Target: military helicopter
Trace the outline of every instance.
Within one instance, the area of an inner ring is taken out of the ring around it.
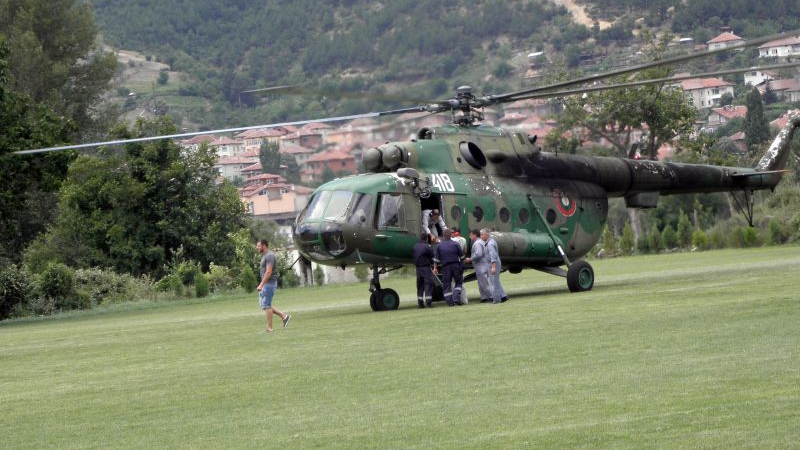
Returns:
[[[466,230],[491,227],[506,270],[514,274],[530,268],[565,278],[570,292],[591,291],[595,280],[593,268],[583,258],[599,240],[608,215],[608,198],[622,197],[629,208],[656,208],[660,194],[735,192],[743,199],[740,208],[752,224],[754,190],[773,189],[780,182],[790,151],[791,140],[800,123],[800,116],[793,116],[755,168],[686,164],[607,157],[595,157],[545,152],[536,146],[537,137],[482,123],[484,107],[533,98],[566,96],[604,89],[621,88],[748,71],[752,68],[570,90],[564,88],[774,40],[791,34],[785,33],[744,42],[738,46],[675,57],[565,82],[498,95],[475,96],[469,86],[461,86],[452,98],[409,108],[338,117],[208,131],[203,134],[424,112],[453,114],[452,124],[419,130],[409,142],[388,142],[365,152],[362,161],[367,173],[337,179],[318,187],[292,226],[292,236],[299,253],[320,264],[343,267],[365,263],[372,267],[370,306],[375,312],[399,308],[399,296],[395,290],[381,286],[380,275],[411,263],[411,249],[420,237],[422,210],[439,209],[448,227]],[[31,150],[18,153],[32,153],[193,136],[199,132]],[[758,68],[762,70],[796,66],[786,64]],[[475,279],[474,272],[464,279]]]

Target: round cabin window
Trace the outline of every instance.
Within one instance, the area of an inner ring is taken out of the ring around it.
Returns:
[[[483,210],[480,206],[476,206],[473,210],[472,214],[477,222],[481,222],[484,216],[484,214]]]
[[[547,222],[551,225],[555,223],[557,218],[556,212],[552,209],[548,209],[546,213],[546,218]]]
[[[519,211],[519,219],[521,223],[526,224],[528,223],[529,219],[529,213],[527,209],[524,208]]]
[[[451,209],[451,211],[450,215],[453,221],[454,221],[458,222],[461,218],[462,214],[461,209],[460,207],[454,205]]]
[[[499,216],[501,220],[503,223],[507,223],[510,219],[510,212],[506,207],[502,207],[499,212]]]

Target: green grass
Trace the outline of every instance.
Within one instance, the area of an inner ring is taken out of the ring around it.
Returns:
[[[157,304],[145,303],[43,319],[9,322],[0,326],[0,447],[12,449],[73,448],[341,448],[481,449],[492,448],[737,449],[800,448],[800,282],[800,247],[687,253],[593,261],[598,282],[590,293],[568,294],[565,280],[535,272],[502,276],[512,301],[501,305],[472,304],[465,307],[416,310],[412,279],[386,280],[383,286],[397,289],[402,299],[400,311],[375,313],[368,310],[366,285],[339,285],[278,291],[275,306],[295,314],[290,328],[267,335],[255,296],[235,296]]]

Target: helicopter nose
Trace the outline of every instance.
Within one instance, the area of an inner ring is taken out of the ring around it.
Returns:
[[[309,256],[313,259],[319,261],[332,260],[344,253],[347,248],[342,228],[339,224],[323,222],[324,223],[302,223],[297,225],[294,229],[293,234],[293,238],[298,249]]]

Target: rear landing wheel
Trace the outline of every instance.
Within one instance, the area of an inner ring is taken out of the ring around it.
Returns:
[[[583,260],[579,260],[572,264],[567,271],[567,281],[568,287],[571,292],[577,292],[588,291],[592,289],[594,281],[594,273],[590,264]]]

